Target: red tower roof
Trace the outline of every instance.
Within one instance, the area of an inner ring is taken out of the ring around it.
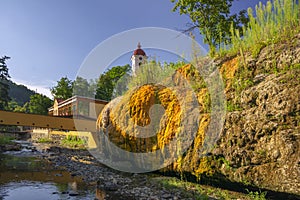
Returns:
[[[138,42],[137,48],[138,49],[134,50],[133,55],[139,55],[146,56],[146,54],[141,48],[140,42],[139,44]]]

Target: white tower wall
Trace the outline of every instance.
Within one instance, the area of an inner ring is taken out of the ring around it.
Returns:
[[[147,57],[145,53],[141,48],[140,42],[139,44],[138,42],[137,48],[133,53],[132,57],[131,55],[132,68],[132,72],[135,77],[137,71],[140,67],[142,65],[146,63],[147,59]]]

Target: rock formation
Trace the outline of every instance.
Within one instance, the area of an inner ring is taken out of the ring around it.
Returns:
[[[199,123],[194,140],[185,153],[166,169],[178,172],[188,172],[200,178],[202,175],[215,177],[221,175],[231,181],[244,183],[272,190],[291,193],[300,194],[300,69],[300,34],[288,41],[263,48],[255,58],[249,54],[233,56],[229,58],[220,58],[215,60],[224,80],[227,105],[227,113],[221,136],[213,149],[205,154],[201,151],[208,126],[211,121],[210,104],[208,90],[197,72],[191,65],[187,65],[177,70],[173,77],[174,82],[180,83],[176,77],[179,73],[192,85],[198,101],[200,117],[196,119]],[[130,97],[124,100],[117,99],[108,104],[99,116],[97,124],[99,129],[103,128],[109,136],[110,140],[125,150],[133,152],[148,152],[163,148],[179,131],[182,127],[180,121],[183,116],[180,106],[171,91],[166,87],[148,84],[140,87],[134,91]],[[153,104],[160,104],[165,110],[160,121],[160,126],[157,130],[156,135],[148,138],[136,138],[134,125],[145,126],[151,123],[150,109]],[[128,117],[130,116],[135,125],[123,124],[120,119]]]

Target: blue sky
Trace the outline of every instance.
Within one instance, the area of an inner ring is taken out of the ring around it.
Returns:
[[[0,0],[1,7],[0,18],[1,22],[0,31],[0,56],[6,55],[12,57],[7,63],[9,68],[9,72],[13,81],[29,86],[32,89],[50,96],[49,88],[54,86],[61,77],[66,76],[71,79],[75,79],[77,73],[84,60],[91,51],[99,44],[112,36],[121,32],[136,28],[147,27],[157,27],[166,28],[174,30],[181,30],[186,28],[186,24],[191,21],[187,16],[172,12],[173,4],[168,0],[138,0],[53,0],[49,1],[35,0]],[[258,0],[240,0],[233,4],[233,12],[241,9],[245,9],[258,3]],[[130,57],[126,58],[123,55],[119,62],[114,62],[117,64],[130,64]],[[202,44],[202,37],[195,32],[197,41]],[[130,51],[135,49],[138,41],[132,43],[132,49],[127,49]],[[160,59],[164,59],[162,55],[149,55],[158,57]],[[109,50],[113,51],[114,46]]]

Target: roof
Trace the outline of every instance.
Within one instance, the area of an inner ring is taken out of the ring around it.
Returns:
[[[55,98],[55,100],[59,103],[65,100],[61,98]]]
[[[139,55],[146,56],[146,54],[141,48],[140,41],[137,46],[137,48],[138,49],[134,50],[133,55]]]

